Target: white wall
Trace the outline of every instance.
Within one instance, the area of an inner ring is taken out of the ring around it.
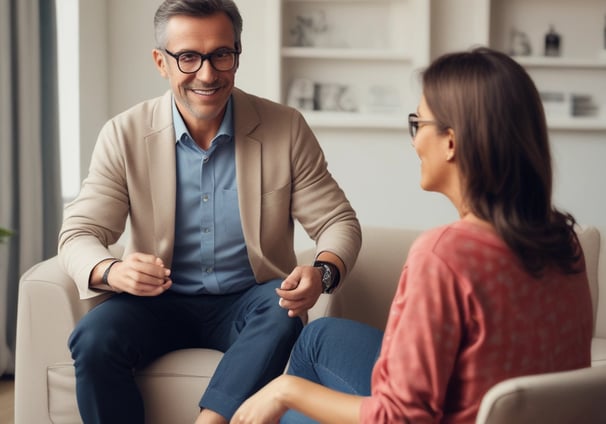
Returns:
[[[348,195],[363,224],[406,226],[425,228],[456,219],[455,211],[449,203],[439,195],[422,192],[419,187],[419,164],[406,132],[398,130],[381,131],[367,130],[352,132],[322,129],[316,132],[328,159],[329,167]],[[151,58],[153,43],[152,16],[160,0],[105,0],[107,4],[107,67],[98,69],[100,89],[104,81],[103,75],[107,75],[107,113],[103,120],[141,100],[162,93],[169,86],[157,74]],[[603,162],[606,157],[606,132],[553,132],[552,137],[555,162],[555,201],[557,205],[573,213],[580,222],[606,226],[606,194],[602,186],[606,178]],[[275,98],[278,74],[275,65],[277,30],[269,25],[277,11],[273,8],[274,0],[239,0],[238,4],[244,19],[243,52],[236,82],[241,88],[258,95]],[[432,0],[431,57],[447,51],[467,48],[478,43],[485,43],[488,38],[487,18],[489,11],[485,0]],[[83,138],[83,151],[89,151],[93,138]],[[98,120],[92,124],[89,132],[98,130]],[[96,3],[101,1],[87,0]]]
[[[80,94],[80,136],[82,141],[80,145],[81,171],[82,177],[87,174],[89,161],[98,131],[111,112],[108,108],[108,99],[113,96],[107,90],[109,77],[108,66],[111,62],[110,56],[114,53],[106,48],[106,36],[108,26],[113,25],[115,18],[108,15],[107,5],[104,1],[88,0],[81,0],[79,10],[80,21],[79,52],[79,64],[80,64],[78,85]]]
[[[80,147],[78,143],[80,136],[80,89],[73,82],[79,80],[79,21],[79,5],[77,0],[61,0],[56,2],[57,18],[58,71],[60,132],[61,147],[61,173],[62,193],[65,200],[72,199],[79,192],[81,171],[79,167],[82,162],[80,158]]]

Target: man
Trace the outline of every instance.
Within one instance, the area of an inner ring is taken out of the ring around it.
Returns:
[[[75,279],[82,299],[110,290],[117,293],[82,317],[68,343],[75,362],[78,404],[84,423],[144,423],[143,404],[131,373],[171,350],[204,346],[226,352],[199,404],[201,411],[197,423],[226,423],[243,400],[283,371],[293,344],[301,330],[306,311],[315,304],[321,292],[330,292],[352,267],[361,244],[360,226],[348,201],[326,168],[325,158],[313,134],[298,112],[233,88],[241,45],[242,19],[232,0],[166,0],[155,13],[156,48],[152,56],[161,75],[168,80],[171,90],[163,96],[142,103],[110,120],[100,132],[88,175],[77,199],[67,207],[59,242],[61,259],[68,273]],[[298,220],[317,245],[317,263],[297,267],[293,244],[293,219]],[[112,257],[107,247],[118,240],[129,217],[132,232],[122,260]]]

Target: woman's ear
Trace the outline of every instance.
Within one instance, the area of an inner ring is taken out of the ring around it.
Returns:
[[[447,138],[448,136],[447,145],[446,159],[447,161],[451,161],[453,160],[455,156],[455,152],[456,140],[454,131],[450,128],[447,131]]]

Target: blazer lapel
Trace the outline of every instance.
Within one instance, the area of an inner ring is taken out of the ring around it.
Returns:
[[[157,255],[168,260],[169,265],[172,261],[174,238],[176,191],[176,159],[174,127],[172,121],[172,97],[168,91],[152,114],[151,127],[151,132],[146,138],[146,145],[150,186],[150,195],[152,203],[153,229],[155,235],[156,251]]]
[[[254,257],[262,257],[260,232],[261,212],[262,183],[261,179],[262,153],[261,142],[253,137],[253,132],[260,122],[257,112],[245,93],[235,88],[233,93],[236,169],[239,205],[243,231],[248,250],[256,250],[256,255],[248,255]]]

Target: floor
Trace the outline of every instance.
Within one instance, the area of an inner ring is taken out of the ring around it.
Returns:
[[[5,376],[0,378],[0,423],[7,424],[14,424],[14,381],[13,377],[7,377]]]

